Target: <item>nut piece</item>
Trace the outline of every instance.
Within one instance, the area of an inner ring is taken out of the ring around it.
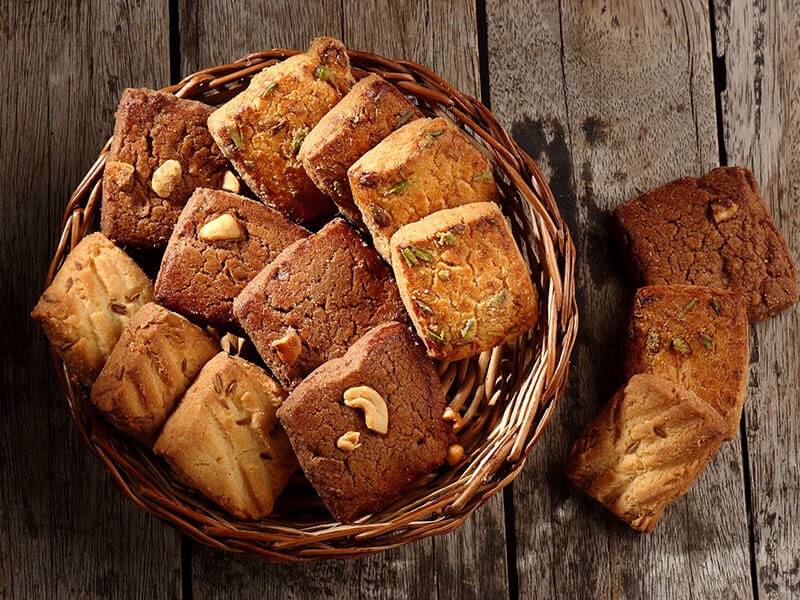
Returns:
[[[384,400],[378,392],[368,386],[356,386],[345,391],[343,395],[345,405],[363,410],[367,428],[382,434],[386,434],[388,429],[388,412],[386,404]]]
[[[337,439],[336,444],[337,448],[344,451],[349,452],[360,446],[360,433],[355,431],[348,431]]]
[[[159,166],[152,175],[151,187],[155,193],[162,198],[166,198],[170,195],[182,176],[182,169],[180,163],[174,159],[169,159]]]
[[[452,423],[453,431],[456,432],[460,430],[463,423],[460,414],[448,406],[445,410],[442,417],[444,421]]]
[[[738,206],[735,202],[726,203],[712,202],[711,205],[712,217],[714,222],[718,224],[722,222],[730,219],[736,215],[738,211]]]
[[[281,361],[289,365],[293,364],[296,361],[302,350],[302,341],[295,329],[290,327],[287,331],[284,336],[272,342],[270,346],[275,349]]]
[[[229,170],[227,170],[224,175],[222,185],[223,190],[238,194],[240,191],[240,182],[238,178]]]
[[[205,241],[215,241],[237,239],[241,237],[241,229],[235,218],[228,214],[224,214],[205,224],[198,232],[198,237]]]
[[[449,466],[454,466],[460,462],[464,457],[464,448],[459,444],[453,444],[448,447],[446,458],[446,461]]]

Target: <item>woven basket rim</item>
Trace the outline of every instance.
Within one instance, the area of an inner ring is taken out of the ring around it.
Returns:
[[[308,509],[313,518],[300,522],[281,513],[256,523],[238,521],[184,485],[154,456],[106,423],[90,402],[86,393],[51,346],[51,354],[72,415],[84,443],[103,464],[118,489],[133,502],[201,543],[274,561],[300,561],[364,556],[456,529],[480,506],[518,475],[530,450],[539,438],[566,386],[570,356],[577,332],[578,321],[574,277],[575,247],[547,182],[534,160],[518,146],[490,111],[475,98],[461,93],[432,71],[414,61],[389,59],[373,53],[347,50],[357,79],[377,72],[414,100],[425,114],[446,117],[466,132],[492,164],[501,197],[500,203],[511,224],[539,295],[540,322],[513,343],[457,363],[439,363],[439,374],[447,384],[449,402],[471,420],[458,437],[468,450],[469,460],[424,478],[387,508],[347,526],[336,522],[311,497]],[[218,105],[237,94],[257,71],[302,51],[280,48],[250,54],[229,64],[203,69],[161,90]],[[102,175],[110,139],[69,199],[63,217],[59,242],[45,280],[48,287],[71,248],[89,233],[99,211]]]

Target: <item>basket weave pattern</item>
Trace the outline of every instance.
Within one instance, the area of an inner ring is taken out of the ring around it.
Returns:
[[[438,371],[447,392],[448,403],[464,420],[457,437],[465,449],[466,460],[423,478],[383,511],[345,526],[333,520],[301,475],[294,478],[269,517],[257,523],[239,522],[182,483],[160,459],[109,425],[89,402],[86,390],[79,385],[53,350],[58,374],[81,437],[108,470],[118,488],[135,503],[205,544],[280,561],[364,556],[455,529],[490,496],[513,480],[525,463],[525,457],[540,436],[566,386],[569,356],[576,336],[578,320],[574,290],[574,246],[548,186],[535,162],[521,150],[484,105],[461,93],[423,66],[409,61],[393,61],[373,54],[349,51],[356,78],[377,72],[415,101],[426,115],[447,117],[466,131],[493,166],[504,213],[508,216],[523,255],[529,265],[539,300],[539,323],[513,343],[455,363],[439,363]],[[217,106],[239,93],[260,70],[298,52],[278,49],[249,55],[233,63],[203,70],[164,90]],[[102,175],[110,140],[69,200],[62,223],[62,234],[46,280],[48,286],[71,248],[93,228],[99,208]]]

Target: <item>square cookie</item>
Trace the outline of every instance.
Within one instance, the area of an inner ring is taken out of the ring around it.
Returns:
[[[45,291],[32,312],[32,317],[40,323],[50,341],[69,369],[84,386],[91,386],[100,372],[117,341],[133,315],[146,303],[153,300],[153,284],[139,266],[122,250],[116,246],[104,235],[98,232],[87,236],[73,248],[51,284]]]
[[[304,222],[334,214],[335,206],[309,179],[297,156],[305,137],[324,115],[347,93],[354,83],[345,47],[338,41],[328,38],[318,38],[312,42],[307,53],[298,54],[265,69],[254,76],[248,88],[215,111],[208,120],[208,125],[217,143],[253,192],[262,200],[295,221]]]
[[[220,351],[219,345],[204,331],[181,316],[154,303],[148,303],[138,311],[120,337],[91,391],[91,400],[111,423],[149,447],[153,445],[166,419],[204,365]]]
[[[444,118],[425,118],[410,122],[389,135],[351,166],[348,173],[353,198],[372,237],[376,250],[388,261],[390,256],[389,243],[391,237],[403,225],[414,222],[436,211],[473,202],[494,201],[497,197],[497,190],[489,163],[460,129]]]
[[[528,269],[513,238],[510,228],[497,205],[493,203],[473,203],[456,208],[439,211],[400,229],[391,239],[392,264],[403,301],[429,356],[442,360],[452,361],[471,356],[516,338],[536,323],[538,317],[537,298]]]
[[[737,433],[747,386],[749,359],[748,325],[745,300],[740,294],[718,289],[690,286],[649,286],[637,290],[632,307],[625,349],[624,370],[626,379],[638,373],[653,373],[677,382],[711,404],[724,418],[727,423],[725,439],[733,439]]]
[[[309,176],[319,189],[331,198],[344,216],[354,223],[362,224],[361,213],[354,204],[346,171],[363,155],[393,131],[412,120],[422,117],[422,113],[394,86],[376,74],[371,74],[354,85],[348,94],[325,115],[306,137],[300,149],[298,157]]]
[[[307,375],[324,362],[343,355],[352,344],[372,327],[388,321],[407,321],[407,316],[390,269],[345,221],[338,219],[328,224],[318,233],[297,242],[287,248],[252,281],[237,298],[234,304],[235,315],[269,368],[287,390],[292,390]]]
[[[220,188],[229,165],[209,133],[206,122],[213,108],[203,103],[179,98],[169,93],[144,89],[125,89],[117,113],[114,134],[104,170],[101,221],[102,232],[118,242],[141,247],[164,247],[187,200],[198,186]]]
[[[378,511],[422,475],[430,472],[443,463],[452,439],[452,424],[444,421],[445,397],[433,365],[406,326],[395,322],[382,325],[371,330],[353,345],[343,357],[326,362],[297,387],[279,409],[278,415],[286,430],[304,473],[335,518],[348,523],[365,513]]]
[[[605,505],[612,513],[638,531],[652,532],[668,504],[684,494],[717,452],[722,442],[727,426],[723,417],[706,402],[688,390],[657,375],[643,374],[632,377],[613,397],[594,420],[588,424],[576,443],[571,455],[567,473],[574,483],[590,496]]]
[[[252,279],[288,245],[310,234],[306,229],[294,224],[282,215],[262,204],[228,192],[200,188],[195,191],[181,214],[167,247],[155,285],[156,299],[165,306],[189,317],[198,322],[226,330],[240,330],[233,314],[233,300]]]
[[[275,411],[285,398],[285,393],[262,369],[240,358],[220,353],[205,365],[179,405],[164,427],[154,447],[156,454],[163,456],[172,468],[192,486],[238,518],[246,520],[258,520],[271,513],[276,499],[298,466],[285,433],[276,418]]]
[[[643,285],[686,284],[727,289],[742,294],[747,301],[749,321],[763,320],[775,315],[795,303],[798,298],[797,271],[782,235],[774,224],[762,199],[754,176],[749,170],[738,167],[721,167],[710,172],[699,179],[692,177],[683,178],[651,191],[618,207],[615,212],[622,244],[628,254],[634,275]]]

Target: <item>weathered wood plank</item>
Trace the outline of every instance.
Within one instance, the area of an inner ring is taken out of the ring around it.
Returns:
[[[70,194],[113,130],[114,109],[125,85],[162,85],[167,82],[169,67],[167,10],[163,3],[147,1],[99,8],[82,2],[38,3],[5,2],[0,13],[0,47],[4,58],[0,70],[3,81],[0,131],[3,159],[0,180],[3,196],[2,245],[0,249],[3,313],[7,322],[0,333],[3,417],[0,421],[0,597],[51,598],[102,597],[139,594],[143,597],[177,597],[180,589],[179,539],[175,532],[118,495],[101,466],[81,444],[60,391],[43,335],[28,315],[42,289],[42,282],[59,237],[58,224]]]
[[[800,103],[800,6],[796,1],[717,2],[715,6],[717,54],[724,62],[727,85],[721,103],[724,141],[729,163],[750,167],[760,183],[763,196],[777,225],[782,230],[796,263],[800,254],[800,179]],[[749,394],[745,409],[745,419],[749,465],[755,570],[758,596],[762,598],[788,598],[800,595],[800,415],[796,407],[800,387],[800,348],[796,334],[800,326],[800,311],[796,306],[778,317],[752,326],[753,347]]]
[[[553,190],[575,237],[578,253],[577,276],[581,329],[573,356],[570,385],[557,414],[515,487],[516,527],[520,597],[618,597],[641,598],[746,597],[751,595],[740,441],[727,444],[685,498],[671,506],[652,536],[636,534],[572,486],[563,475],[569,452],[579,432],[619,386],[619,339],[631,294],[609,226],[609,212],[620,203],[649,188],[686,174],[699,174],[718,164],[708,12],[699,2],[590,3],[575,1],[489,3],[488,10],[489,69],[492,107],[522,145],[547,169]]]
[[[225,4],[184,2],[179,6],[182,74],[257,50],[275,47],[304,48],[312,37],[325,34],[341,38],[351,48],[379,53],[392,58],[410,58],[431,67],[461,89],[476,96],[480,90],[477,45],[477,23],[474,3],[465,1],[445,5],[434,2],[379,2],[366,4],[352,1],[315,3]],[[371,597],[480,597],[487,593],[507,595],[502,499],[499,495],[455,533],[358,561],[287,566],[265,565],[194,546],[193,586],[198,595],[214,597],[225,594],[225,578],[219,572],[246,572],[248,585],[237,589],[237,594],[254,595],[266,589],[297,598],[333,594],[342,597],[358,595],[359,589]],[[462,577],[465,572],[473,573],[471,578]],[[483,559],[490,552],[493,561]],[[285,581],[294,582],[287,589]]]

